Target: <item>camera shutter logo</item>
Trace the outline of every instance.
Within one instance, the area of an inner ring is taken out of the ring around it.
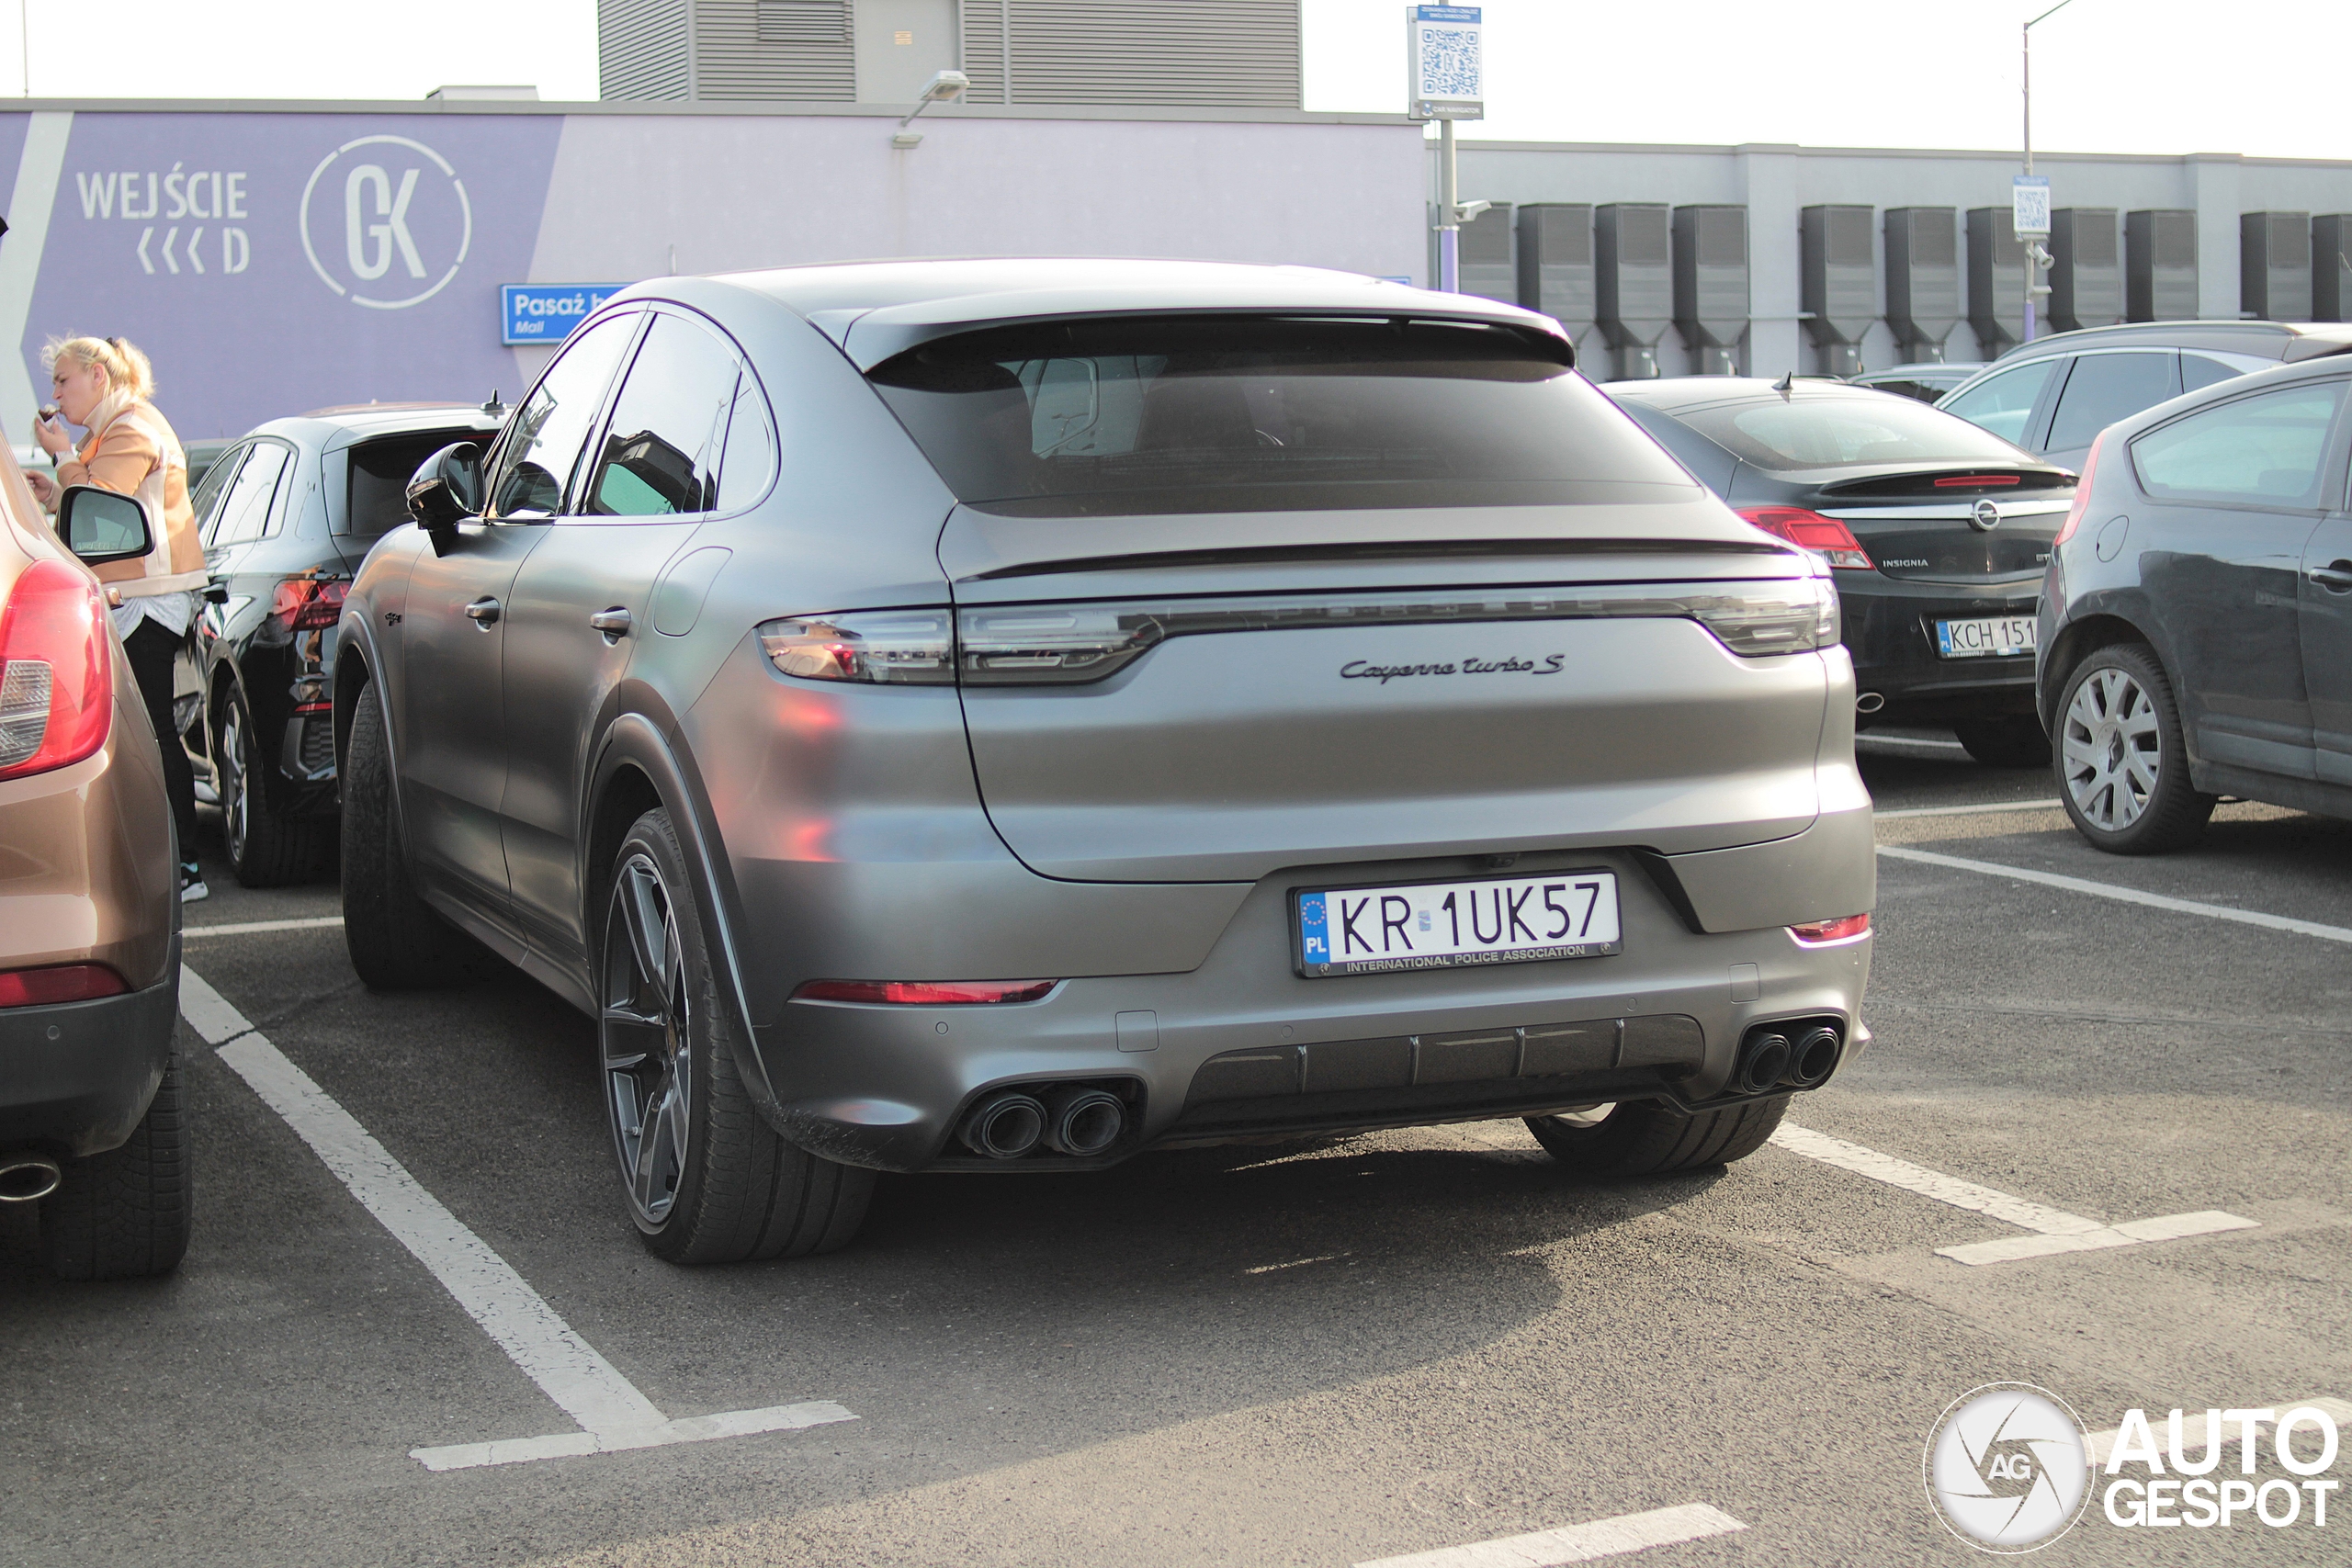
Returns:
[[[338,294],[365,308],[394,310],[416,305],[438,293],[458,273],[470,246],[472,220],[469,195],[448,162],[429,147],[405,137],[382,133],[348,141],[321,161],[306,185],[300,211],[300,235],[306,255],[320,277]],[[447,231],[455,230],[454,254],[445,257],[425,252],[447,248]],[[428,238],[420,245],[419,228]]]
[[[2031,1551],[2058,1539],[2078,1520],[2089,1495],[2089,1464],[2083,1429],[2069,1407],[2048,1391],[2025,1383],[2004,1382],[1979,1387],[1946,1406],[1929,1437],[1923,1463],[1926,1490],[1939,1518],[1962,1540],[1988,1552],[2012,1554]]]

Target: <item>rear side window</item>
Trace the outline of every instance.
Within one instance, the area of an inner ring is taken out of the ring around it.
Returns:
[[[208,547],[211,541],[212,511],[221,493],[234,475],[246,454],[247,448],[235,446],[215,460],[208,468],[190,498],[192,513],[197,521],[200,537]]]
[[[2196,354],[2184,353],[2180,357],[2180,367],[2184,392],[2192,391],[2235,377],[2245,372],[2231,365]]]
[[[1755,467],[1774,471],[1835,468],[1899,463],[2017,464],[2025,455],[2008,442],[1961,418],[1904,398],[1849,392],[1808,396],[1800,392],[1785,399],[1776,395],[1762,400],[1679,410],[1676,417]]]
[[[878,366],[869,378],[960,501],[1034,516],[1557,503],[1598,500],[1662,500],[1689,493],[1690,479],[1624,415],[1539,342],[1505,329],[1429,321],[1326,321],[1255,317],[1080,321],[996,329],[931,343]]]
[[[2046,446],[2054,451],[2087,446],[2107,426],[2177,395],[2176,356],[2168,352],[2086,355],[2076,359],[2055,412]]]
[[[595,515],[650,516],[708,512],[717,505],[718,458],[741,369],[735,354],[713,333],[684,319],[665,312],[656,315],[622,387],[580,513]]]
[[[561,510],[571,474],[591,435],[615,368],[636,330],[637,314],[610,316],[582,330],[567,344],[512,418],[502,444],[490,489],[492,517],[552,517]]]
[[[348,485],[345,514],[339,534],[370,540],[409,520],[405,490],[420,467],[434,454],[453,444],[482,439],[477,432],[461,428],[383,437],[353,446],[348,452]]]
[[[1938,407],[2009,441],[2023,441],[2028,422],[2057,360],[2041,360],[2001,372],[1938,403]]]
[[[2132,459],[2142,487],[2157,498],[2301,508],[2319,506],[2322,471],[2329,434],[2346,389],[2339,379],[2236,399],[2188,415],[2144,434],[2132,444]]]
[[[228,547],[261,537],[266,528],[272,500],[290,456],[287,448],[267,441],[256,443],[228,488],[209,536],[203,541],[208,547]]]

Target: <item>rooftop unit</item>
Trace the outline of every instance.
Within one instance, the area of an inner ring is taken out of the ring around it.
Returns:
[[[2341,321],[2352,319],[2352,214],[2332,214],[2313,217],[2312,272],[2313,321]]]
[[[1860,205],[1828,205],[1803,208],[1800,216],[1801,265],[1800,309],[1811,318],[1804,323],[1820,355],[1823,374],[1849,377],[1861,369],[1860,349],[1864,335],[1878,318],[1877,279],[1874,272],[1873,207]]]
[[[2024,243],[2013,232],[2011,209],[2005,208],[1971,209],[1967,219],[1969,319],[1985,359],[1990,359],[2022,341],[2026,270]]]
[[[2256,321],[2303,321],[2312,319],[2313,296],[2311,214],[2304,212],[2266,211],[2241,214],[2241,310]]]
[[[1458,230],[1459,292],[1510,303],[1519,303],[1519,290],[1512,205],[1498,202]]]
[[[2184,209],[2145,209],[2128,212],[2125,220],[2126,319],[2134,321],[2193,320],[2199,315],[2197,213]]]
[[[1557,319],[1579,341],[1590,329],[1596,316],[1592,205],[1578,203],[1523,204],[1517,208],[1518,303]]]
[[[1909,208],[1888,210],[1885,222],[1886,318],[1907,362],[1940,363],[1944,358],[1946,340],[1962,317],[1957,216],[1951,208]]]
[[[1670,209],[1666,204],[1616,203],[1595,208],[1595,317],[1615,355],[1615,379],[1648,379],[1659,376],[1655,346],[1674,320],[1675,293],[1670,257]]]
[[[1673,211],[1673,299],[1675,321],[1692,355],[1694,372],[1702,375],[1739,375],[1740,350],[1747,332],[1750,310],[1747,209],[1743,206],[1701,205],[1678,207]]]
[[[2052,211],[2051,247],[2053,262],[2050,276],[2049,316],[2052,327],[2064,331],[2111,325],[2124,321],[2124,280],[2119,247],[2118,212],[2109,209],[2071,208]]]

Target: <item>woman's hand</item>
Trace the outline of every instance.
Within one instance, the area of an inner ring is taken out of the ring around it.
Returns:
[[[36,470],[26,472],[25,477],[37,500],[45,510],[54,510],[59,491],[56,485],[49,474]]]
[[[54,458],[64,456],[73,450],[73,443],[65,429],[62,420],[37,417],[35,423],[36,438],[41,447]]]

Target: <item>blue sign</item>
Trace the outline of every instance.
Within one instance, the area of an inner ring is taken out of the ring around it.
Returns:
[[[502,344],[511,345],[560,343],[606,299],[628,285],[620,284],[583,285],[509,284],[502,286]]]

